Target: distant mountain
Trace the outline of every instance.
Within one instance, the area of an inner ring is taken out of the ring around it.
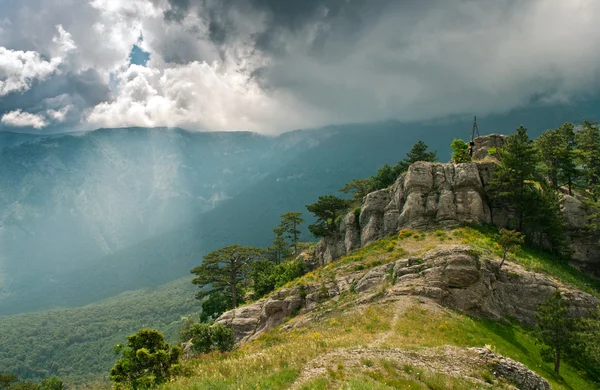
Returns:
[[[404,124],[396,122],[334,126],[314,130],[296,131],[273,137],[241,132],[225,133],[193,133],[178,129],[102,129],[87,133],[46,137],[33,135],[19,143],[13,136],[0,135],[0,142],[12,139],[10,144],[0,144],[0,231],[0,315],[53,307],[82,305],[132,289],[157,285],[188,274],[191,267],[200,263],[204,253],[227,244],[267,245],[281,213],[294,210],[302,211],[320,195],[334,193],[350,180],[371,175],[383,164],[398,162],[419,138],[436,150],[441,161],[448,161],[450,154],[448,146],[452,139],[470,137],[471,117],[420,124]],[[564,122],[598,118],[594,107],[583,106],[523,111],[518,113],[479,119],[481,134],[510,131],[521,124],[528,126],[533,137]]]

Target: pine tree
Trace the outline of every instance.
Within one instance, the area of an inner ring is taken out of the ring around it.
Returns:
[[[576,135],[576,139],[578,147],[577,153],[578,161],[582,167],[582,174],[585,188],[589,191],[594,201],[598,200],[600,193],[600,130],[597,123],[594,122],[584,121],[583,128],[578,131]]]
[[[577,343],[576,332],[576,321],[569,315],[567,303],[558,291],[555,291],[538,309],[535,314],[537,322],[535,333],[539,343],[543,345],[541,352],[543,361],[554,362],[554,372],[559,375],[561,360],[564,355],[573,351]]]
[[[236,245],[231,245],[206,254],[202,265],[194,268],[190,272],[196,275],[192,283],[198,285],[203,290],[196,295],[200,299],[215,291],[223,292],[231,298],[231,307],[235,309],[238,305],[239,297],[238,285],[247,279],[249,268],[249,264],[262,256],[263,251],[259,248]],[[210,290],[204,290],[209,284],[213,288]]]
[[[561,185],[567,185],[569,195],[573,195],[572,191],[580,175],[577,165],[577,154],[576,150],[577,146],[574,125],[570,123],[565,123],[557,129],[557,130],[562,136],[565,149],[562,154],[558,176],[559,181]]]
[[[533,203],[536,199],[533,182],[536,178],[536,168],[538,160],[537,150],[527,134],[527,129],[521,126],[517,129],[517,133],[509,136],[505,146],[497,151],[497,156],[500,161],[490,181],[491,190],[494,195],[495,200],[499,201],[513,209],[516,215],[517,221],[517,227],[519,231],[524,232],[524,225],[528,212],[537,206]]]
[[[179,371],[179,360],[183,350],[177,346],[171,347],[166,343],[162,334],[156,330],[150,329],[142,329],[133,335],[127,337],[127,346],[121,345],[115,346],[115,352],[122,354],[110,371],[110,379],[118,384],[137,389],[144,389],[151,388],[166,382]]]
[[[429,146],[422,141],[420,139],[411,149],[407,154],[407,158],[404,159],[397,164],[394,168],[398,175],[408,171],[409,166],[414,163],[418,161],[433,162],[437,161],[437,151],[429,152],[427,150]]]
[[[284,228],[280,227],[273,230],[275,237],[273,241],[273,245],[268,249],[271,254],[271,260],[278,264],[289,255],[289,246],[285,239],[284,234],[287,232]]]
[[[352,193],[352,199],[354,203],[360,204],[363,198],[371,192],[373,191],[372,186],[371,178],[366,179],[355,179],[351,182],[344,185],[339,191],[343,193]]]
[[[281,220],[280,227],[285,234],[286,238],[290,240],[291,245],[294,249],[294,254],[298,253],[297,252],[297,244],[299,239],[300,233],[299,226],[305,221],[301,218],[302,212],[289,212],[281,215]]]
[[[348,208],[350,201],[336,197],[334,196],[329,195],[325,196],[320,196],[316,202],[305,207],[314,214],[317,220],[314,224],[308,226],[310,232],[316,237],[322,237],[332,235],[337,229],[337,218],[342,215],[344,211]]]
[[[564,153],[567,148],[567,144],[561,133],[556,130],[545,130],[535,142],[535,144],[539,151],[540,161],[542,164],[542,172],[547,176],[548,180],[554,189],[557,190],[559,186],[559,172],[561,168],[561,162]]]

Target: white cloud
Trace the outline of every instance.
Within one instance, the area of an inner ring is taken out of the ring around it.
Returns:
[[[61,52],[67,53],[71,52],[77,49],[77,46],[74,41],[70,33],[65,30],[62,25],[58,24],[56,27],[59,35],[54,37],[53,38],[53,42],[58,45]]]
[[[56,122],[64,122],[66,115],[73,107],[72,105],[68,105],[59,110],[52,110],[54,109],[47,110],[47,115],[51,118]]]
[[[4,47],[0,47],[0,97],[10,93],[24,91],[30,88],[33,82],[37,80],[42,81],[52,74],[58,71],[58,68],[62,61],[60,57],[53,58],[49,61],[43,60],[39,53],[31,51],[10,50]]]
[[[283,125],[300,125],[304,120],[302,107],[290,101],[291,97],[280,93],[268,94],[261,90],[257,84],[242,73],[232,70],[222,69],[217,63],[194,62],[184,65],[172,65],[163,70],[133,65],[119,75],[118,97],[113,101],[99,104],[87,116],[87,121],[97,126],[113,127],[122,126],[184,126],[190,128],[209,130],[248,130],[262,132],[272,132],[279,131]],[[296,106],[293,112],[288,109],[292,106]]]
[[[47,125],[45,118],[40,115],[24,112],[20,110],[16,110],[7,113],[3,115],[0,121],[2,124],[13,127],[32,127],[36,129],[40,129],[46,127]]]

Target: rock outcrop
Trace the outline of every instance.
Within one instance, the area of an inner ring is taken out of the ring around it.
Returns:
[[[268,297],[244,307],[229,311],[216,321],[231,326],[238,341],[253,339],[264,331],[280,324],[289,316],[300,311],[309,311],[318,306],[323,299],[335,297],[347,291],[353,291],[359,294],[358,300],[367,300],[378,293],[390,299],[406,296],[420,296],[429,298],[441,305],[461,312],[497,320],[511,317],[528,324],[534,324],[534,311],[557,288],[569,302],[574,314],[583,315],[596,308],[600,302],[592,295],[559,285],[547,276],[527,271],[520,266],[508,263],[500,270],[493,260],[483,257],[470,246],[450,246],[443,249],[427,251],[422,258],[404,258],[360,272],[353,271],[349,268],[340,268],[335,277],[326,282],[280,290]]]
[[[512,359],[501,356],[488,349],[480,348],[471,348],[471,350],[479,354],[481,360],[491,367],[495,375],[506,379],[511,383],[515,384],[519,390],[550,390],[551,388],[549,384],[546,380],[529,369],[527,366]]]
[[[435,226],[454,226],[462,223],[475,224],[494,224],[499,227],[507,227],[509,222],[509,213],[503,206],[490,203],[489,190],[489,182],[496,165],[494,161],[486,161],[461,164],[418,162],[411,165],[407,173],[399,178],[392,187],[372,192],[365,197],[359,214],[349,213],[341,222],[337,234],[320,241],[316,255],[321,266],[354,250],[382,238],[395,234],[405,228],[425,228]],[[599,237],[592,235],[584,229],[588,212],[580,199],[564,194],[562,198],[562,209],[567,226],[567,237],[574,260],[592,268],[600,268],[600,252]],[[484,149],[491,145],[499,145],[502,141],[492,139],[488,141],[478,139]]]

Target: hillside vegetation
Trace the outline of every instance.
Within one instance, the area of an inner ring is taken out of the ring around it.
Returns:
[[[0,327],[2,334],[0,341],[0,366],[3,372],[12,372],[21,377],[35,380],[55,375],[70,385],[87,383],[89,387],[108,386],[105,380],[115,359],[113,349],[114,345],[122,342],[126,336],[144,327],[155,328],[166,334],[168,341],[176,341],[185,315],[191,315],[199,310],[199,303],[194,297],[194,287],[190,282],[191,278],[184,278],[156,288],[131,291],[101,302],[78,308],[50,310],[10,316],[0,317]]]
[[[542,362],[540,350],[530,329],[513,321],[498,322],[472,317],[443,308],[424,297],[406,297],[393,299],[382,294],[369,295],[348,292],[330,300],[324,300],[317,309],[290,318],[282,325],[266,332],[230,353],[213,352],[186,363],[193,368],[193,377],[177,379],[162,389],[288,389],[327,389],[331,388],[376,389],[408,388],[419,389],[509,388],[509,383],[495,377],[486,367],[476,364],[472,353],[463,349],[471,347],[487,348],[523,363],[550,382],[553,389],[597,389],[600,372],[595,367],[571,361],[564,365],[559,378],[554,375],[552,364]],[[501,252],[494,229],[480,229],[465,227],[449,231],[403,231],[399,235],[378,241],[348,256],[308,274],[286,286],[318,283],[347,272],[365,271],[407,255],[418,256],[432,249],[466,243],[479,251],[499,260]],[[600,283],[569,267],[552,256],[525,246],[510,259],[530,270],[544,273],[567,285],[577,286],[600,297]],[[387,286],[374,287],[383,291]]]

